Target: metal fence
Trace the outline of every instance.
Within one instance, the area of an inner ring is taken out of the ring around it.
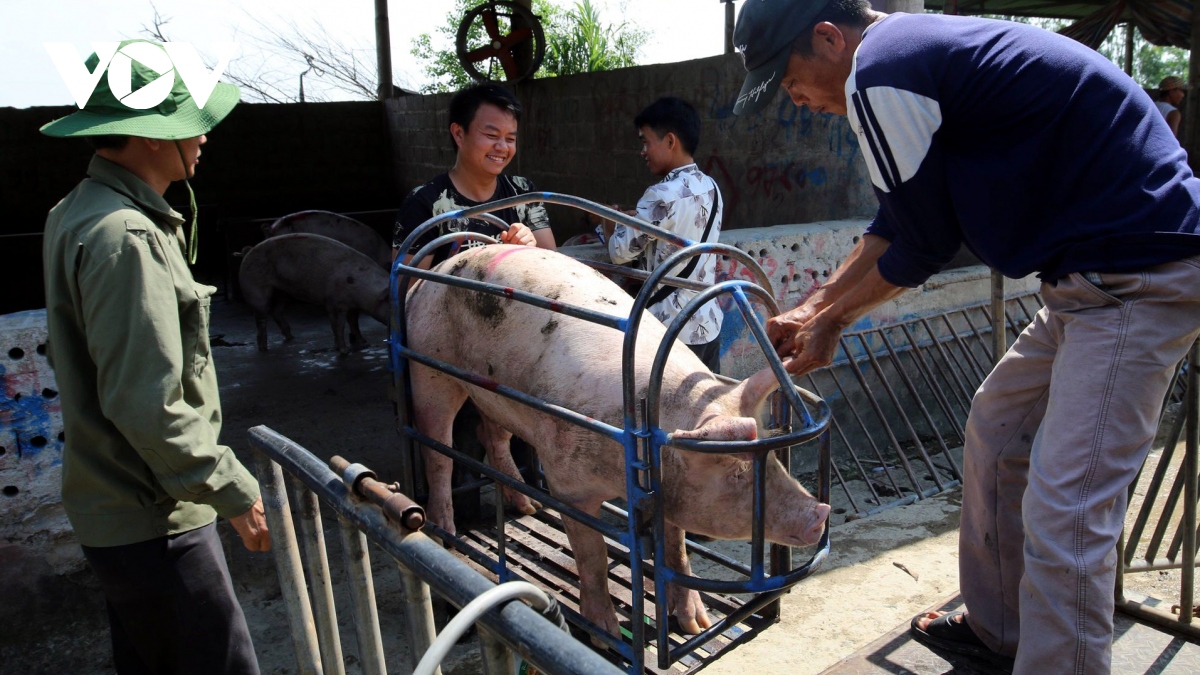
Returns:
[[[1141,619],[1200,639],[1200,627],[1196,623],[1200,610],[1195,601],[1195,574],[1198,546],[1198,482],[1200,475],[1200,375],[1193,365],[1200,363],[1200,340],[1179,365],[1164,400],[1160,429],[1163,445],[1160,455],[1149,457],[1129,489],[1129,499],[1133,504],[1137,487],[1144,484],[1145,490],[1134,521],[1118,545],[1117,609]],[[1180,602],[1169,611],[1124,598],[1123,576],[1130,573],[1181,569]],[[1186,440],[1183,457],[1176,461],[1177,448],[1182,434]],[[1175,413],[1169,427],[1162,426],[1170,411]],[[1152,464],[1154,469],[1148,480],[1142,475]],[[1164,495],[1163,490],[1170,479],[1170,488]]]
[[[411,672],[435,638],[430,589],[460,609],[496,586],[418,530],[423,522],[423,511],[404,496],[371,484],[373,475],[363,467],[341,462],[341,476],[302,447],[262,425],[250,430],[251,443],[256,450],[263,500],[272,536],[276,566],[301,675],[343,675],[345,668],[321,516],[321,505],[337,514],[350,593],[359,664],[366,675],[384,675],[386,671],[368,542],[396,560],[404,592],[406,633],[411,646],[407,672]],[[514,672],[513,652],[542,672],[551,674],[616,675],[621,671],[523,602],[510,602],[481,616],[481,649],[486,675],[508,675]],[[299,539],[294,525],[292,499],[301,524]],[[380,507],[359,496],[373,492]]]

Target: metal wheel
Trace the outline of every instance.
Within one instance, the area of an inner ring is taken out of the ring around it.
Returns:
[[[468,11],[460,23],[456,38],[456,51],[464,70],[476,81],[499,81],[516,82],[532,76],[541,65],[545,51],[545,37],[538,17],[525,7],[511,2],[500,0],[482,4]],[[525,69],[521,67],[517,56],[521,50],[532,48],[532,59]]]

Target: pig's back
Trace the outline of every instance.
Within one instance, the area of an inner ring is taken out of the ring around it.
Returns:
[[[381,236],[371,228],[358,220],[332,212],[318,211],[307,211],[286,216],[276,221],[270,228],[270,236],[275,237],[288,234],[303,233],[313,234],[333,239],[342,243],[365,255],[383,267],[389,267],[390,257],[390,248]]]
[[[367,299],[378,293],[388,284],[388,275],[372,260],[360,252],[334,239],[310,233],[297,233],[272,237],[255,246],[243,259],[241,275],[251,283],[269,285],[301,300],[322,304],[336,298],[362,295]]]
[[[543,399],[615,424],[621,419],[621,357],[624,334],[618,330],[505,298],[424,282],[408,296],[409,346],[417,351],[438,358]],[[620,287],[596,271],[564,255],[531,247],[492,245],[462,252],[437,266],[438,271],[537,294],[562,302],[626,319],[634,302]],[[638,389],[642,389],[665,328],[650,313],[643,313],[637,349]],[[709,373],[696,356],[682,344],[676,344],[664,379],[669,385],[692,373]]]

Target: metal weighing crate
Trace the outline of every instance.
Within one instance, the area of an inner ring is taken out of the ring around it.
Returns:
[[[391,271],[392,316],[390,355],[397,396],[398,429],[401,441],[401,490],[410,496],[421,483],[417,447],[423,445],[448,456],[477,473],[534,498],[549,508],[541,514],[506,523],[504,509],[497,505],[495,527],[451,536],[435,527],[426,528],[500,581],[522,577],[550,590],[562,600],[572,623],[603,645],[632,675],[656,669],[645,664],[647,650],[657,653],[656,670],[690,671],[719,655],[728,645],[777,619],[782,594],[817,569],[829,552],[828,521],[812,558],[794,568],[789,547],[771,545],[769,573],[764,550],[765,474],[770,453],[778,450],[786,469],[790,447],[816,439],[819,460],[817,499],[828,504],[830,491],[829,408],[819,397],[792,384],[750,302],[755,299],[771,317],[779,312],[767,277],[755,260],[739,249],[719,243],[698,243],[595,203],[575,197],[539,191],[442,214],[416,227],[399,249],[406,252],[425,233],[447,220],[472,217],[509,227],[490,212],[529,202],[547,202],[576,208],[615,221],[680,249],[651,274],[594,263],[608,273],[617,272],[645,281],[629,316],[615,316],[515,289],[420,269],[418,262],[443,245],[496,240],[475,233],[453,233],[433,239],[406,264],[400,256]],[[411,279],[443,284],[521,302],[623,332],[623,427],[612,426],[407,348],[405,298]],[[516,480],[414,429],[409,374],[411,360],[621,443],[625,450],[627,513],[609,505],[608,511],[621,515],[619,526],[578,510],[535,487]],[[729,295],[745,319],[781,386],[772,412],[774,433],[754,441],[726,442],[675,439],[658,426],[662,376],[672,345],[690,316],[718,295]],[[664,559],[664,516],[661,480],[661,448],[666,445],[690,452],[752,454],[754,490],[750,565],[690,542],[689,552],[708,558],[743,578],[731,581],[685,575],[658,563]],[[563,514],[601,533],[608,541],[610,593],[629,624],[622,636],[613,636],[570,609],[577,606],[577,576],[560,519]],[[700,291],[670,325],[650,368],[649,387],[644,399],[636,396],[634,349],[642,316],[651,296],[660,283]],[[693,637],[670,634],[666,594],[667,582],[704,592],[706,604],[719,617],[712,627]],[[708,287],[666,274],[703,253],[729,256],[750,269],[759,283],[731,279]],[[652,592],[644,586],[646,575],[653,579]],[[751,595],[745,601],[732,598],[732,594]]]

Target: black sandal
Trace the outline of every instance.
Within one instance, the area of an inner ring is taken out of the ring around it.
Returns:
[[[919,614],[911,620],[910,627],[913,638],[926,646],[959,654],[991,660],[1012,661],[989,649],[968,625],[966,612],[946,613],[930,621],[924,630],[917,625],[919,620],[926,617],[927,613]]]

